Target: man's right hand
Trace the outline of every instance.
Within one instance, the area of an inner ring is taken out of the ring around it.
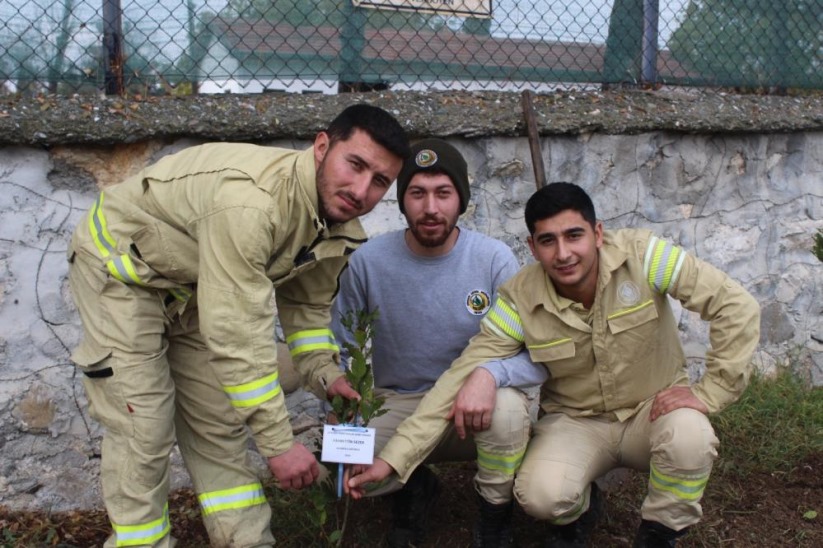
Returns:
[[[373,464],[368,467],[357,465],[351,468],[347,468],[344,474],[344,482],[345,492],[350,495],[353,499],[357,500],[361,498],[365,495],[365,483],[382,481],[394,473],[394,469],[385,461],[379,458],[375,458]]]
[[[343,398],[349,400],[360,400],[361,398],[360,394],[356,391],[354,389],[345,377],[346,376],[341,376],[330,385],[327,390],[327,396],[330,401],[334,396],[339,395]]]
[[[317,478],[320,472],[318,462],[312,453],[302,444],[296,442],[289,450],[277,456],[268,458],[268,465],[271,471],[283,489],[300,489],[311,485]]]

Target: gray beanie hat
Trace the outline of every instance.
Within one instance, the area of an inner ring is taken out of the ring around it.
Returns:
[[[458,192],[461,206],[460,213],[465,213],[470,197],[470,188],[468,178],[466,161],[458,150],[442,139],[430,138],[415,143],[411,148],[411,153],[404,163],[397,179],[397,198],[401,213],[405,213],[403,199],[410,181],[415,174],[422,172],[445,173],[451,180]]]

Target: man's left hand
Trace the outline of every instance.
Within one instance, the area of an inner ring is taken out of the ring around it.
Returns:
[[[460,439],[465,439],[467,432],[477,432],[486,430],[490,427],[495,406],[497,388],[495,379],[489,371],[479,366],[469,376],[459,391],[453,404],[446,418],[454,421],[456,431]]]
[[[674,386],[658,393],[655,397],[650,413],[650,420],[654,421],[661,416],[680,408],[691,408],[708,415],[709,410],[706,405],[696,397],[689,386]]]

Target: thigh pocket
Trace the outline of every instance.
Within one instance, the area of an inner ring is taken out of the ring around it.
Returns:
[[[85,339],[72,356],[83,376],[83,380],[89,400],[89,412],[92,417],[112,432],[147,443],[147,450],[163,451],[173,443],[174,389],[166,358],[165,347],[156,355],[128,354],[126,358],[109,348],[101,347]]]
[[[89,402],[89,412],[90,416],[110,431],[129,437],[133,434],[133,427],[125,401],[120,392],[118,384],[115,379],[113,365],[112,350],[98,345],[86,338],[73,353],[71,358],[75,363],[79,372],[83,375],[83,382]]]
[[[170,449],[174,439],[174,395],[175,389],[166,355],[168,347],[164,346],[159,353],[152,355],[128,355],[128,360],[118,360],[114,367],[114,379],[115,391],[122,400],[121,404],[126,408],[133,426],[133,434],[135,439],[149,450],[163,453]],[[117,353],[113,359],[117,360]]]

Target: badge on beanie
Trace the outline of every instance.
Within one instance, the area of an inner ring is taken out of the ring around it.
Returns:
[[[424,168],[429,167],[435,164],[438,160],[438,156],[433,150],[429,149],[423,149],[417,153],[415,159],[415,163],[420,167]]]

